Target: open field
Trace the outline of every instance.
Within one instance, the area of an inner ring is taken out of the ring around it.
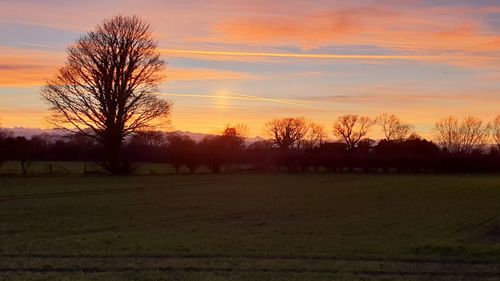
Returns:
[[[0,280],[497,280],[500,273],[500,175],[446,175],[278,174],[233,174],[229,175],[185,175],[110,177],[0,177]]]
[[[93,162],[69,161],[34,161],[28,165],[27,175],[35,176],[42,175],[83,175],[86,171],[89,173],[105,173],[105,171],[97,164]],[[146,175],[169,174],[175,173],[175,169],[169,164],[153,163],[139,163],[134,173],[138,175]],[[21,163],[18,161],[6,161],[0,165],[0,175],[21,175],[22,173]],[[206,167],[201,167],[198,172],[203,173],[210,172]],[[186,173],[189,171],[184,166],[181,172]]]

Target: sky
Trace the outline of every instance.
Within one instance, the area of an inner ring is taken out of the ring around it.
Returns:
[[[373,116],[386,112],[398,115],[402,119],[415,125],[417,132],[424,136],[432,134],[432,126],[438,119],[451,115],[458,116],[473,115],[489,120],[500,113],[500,1],[474,0],[400,0],[345,1],[327,0],[253,0],[174,1],[166,0],[85,0],[0,0],[0,119],[3,127],[47,128],[48,106],[40,99],[40,87],[64,64],[67,46],[105,19],[117,15],[136,15],[151,23],[163,57],[167,61],[166,80],[160,86],[160,95],[174,102],[170,129],[214,134],[227,124],[247,123],[252,136],[263,135],[263,126],[269,119],[292,116],[302,116],[323,125],[329,130],[333,121],[340,115],[349,113]]]

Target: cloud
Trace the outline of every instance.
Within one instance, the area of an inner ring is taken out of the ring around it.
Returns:
[[[364,7],[339,10],[332,10],[325,12],[313,12],[283,16],[266,17],[252,16],[228,20],[215,24],[212,36],[206,39],[215,41],[257,45],[298,47],[304,49],[314,49],[334,45],[354,46],[364,45],[375,46],[402,52],[410,52],[414,54],[448,54],[477,55],[482,52],[500,52],[500,34],[489,32],[481,19],[481,15],[500,12],[497,7],[485,8],[463,7],[431,8],[408,7],[404,9]]]
[[[8,127],[12,128],[14,127],[45,128],[49,128],[48,124],[44,121],[43,116],[47,113],[45,109],[40,108],[36,108],[18,107],[14,108],[10,107],[0,107],[1,113],[1,123],[2,127]]]
[[[55,73],[57,68],[55,64],[59,61],[62,61],[62,56],[56,53],[36,51],[26,49],[0,48],[0,87],[26,87],[39,86],[48,78],[51,73]]]
[[[249,73],[239,72],[227,71],[212,69],[206,69],[188,68],[190,69],[182,68],[169,68],[166,70],[167,82],[174,81],[183,81],[206,80],[239,80],[252,79],[256,77]]]
[[[493,73],[488,73],[481,76],[480,79],[486,81],[491,81],[493,82],[500,81],[500,72],[491,72]]]
[[[291,106],[296,107],[308,108],[313,109],[320,109],[320,107],[311,105],[306,102],[298,100],[288,99],[269,98],[257,96],[238,93],[231,92],[227,91],[222,91],[218,94],[197,94],[175,93],[159,93],[163,96],[183,98],[208,99],[225,100],[251,101],[255,102],[272,103]]]
[[[374,20],[380,17],[390,17],[394,16],[393,12],[386,10],[371,8],[362,8],[360,9],[337,10],[302,16],[283,16],[256,18],[236,19],[216,24],[214,28],[215,38],[224,41],[239,41],[247,43],[262,43],[282,45],[293,45],[300,44],[301,47],[308,49],[319,47],[336,42],[344,42],[352,39],[353,35],[359,34],[366,30],[366,26],[358,19],[368,17]]]
[[[64,65],[64,53],[32,49],[5,47],[0,46],[0,87],[29,87],[40,86],[48,79],[55,75],[58,68]],[[239,80],[256,78],[255,76],[249,73],[200,68],[183,68],[167,67],[166,73],[167,81],[220,80]]]
[[[366,54],[327,54],[305,53],[282,53],[260,52],[225,51],[193,50],[167,49],[162,49],[161,52],[165,54],[176,55],[176,54],[185,55],[219,57],[236,57],[240,58],[249,57],[285,58],[296,59],[333,59],[331,60],[339,59],[362,60],[424,60],[443,61],[457,59],[492,59],[498,59],[497,57],[489,56],[481,56],[473,57],[461,55],[414,55],[410,54],[406,55],[386,55],[372,54],[374,55]]]

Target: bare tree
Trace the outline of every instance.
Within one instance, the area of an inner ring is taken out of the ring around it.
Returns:
[[[310,148],[314,148],[320,145],[325,142],[327,138],[327,134],[326,130],[324,126],[310,121],[309,125],[309,129],[307,133],[305,138],[303,147]]]
[[[412,133],[414,127],[410,124],[402,122],[399,117],[395,115],[384,113],[376,118],[376,122],[380,125],[383,133],[386,140],[390,141],[399,140],[403,140]]]
[[[495,119],[493,120],[492,125],[492,134],[493,140],[496,145],[498,150],[500,150],[500,115],[497,115]]]
[[[485,147],[487,146],[491,130],[491,123],[485,123],[478,118],[469,116],[464,118],[462,123],[463,145],[463,151],[466,153],[470,153],[475,150],[480,152],[484,151]]]
[[[436,123],[434,128],[435,132],[435,139],[438,144],[443,148],[451,152],[456,152],[460,151],[460,126],[459,121],[456,117],[450,116],[440,120]]]
[[[156,94],[158,86],[163,78],[162,72],[166,64],[161,58],[149,24],[134,16],[117,16],[103,22],[92,31],[85,34],[66,50],[68,55],[65,66],[59,69],[58,74],[42,88],[42,97],[50,106],[52,114],[51,122],[55,127],[83,134],[98,141],[106,150],[105,168],[112,173],[129,172],[121,154],[122,145],[125,137],[137,131],[149,129],[168,120],[171,103],[158,98]]]
[[[444,148],[452,153],[465,153],[467,154],[476,151],[483,151],[487,144],[491,128],[491,124],[487,123],[486,124],[478,118],[469,116],[460,120],[455,117],[451,116],[442,119],[435,124],[436,140],[442,148]]]
[[[368,117],[351,114],[347,114],[337,118],[333,125],[333,134],[346,144],[348,150],[352,150],[356,148],[358,143],[367,135],[375,123],[373,120]]]
[[[275,144],[279,146],[280,149],[288,149],[293,148],[300,149],[303,140],[307,133],[309,129],[307,122],[303,117],[298,117],[294,118],[285,118],[275,119],[266,123],[265,128],[267,134],[273,137]]]

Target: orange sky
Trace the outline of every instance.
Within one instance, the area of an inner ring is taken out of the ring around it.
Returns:
[[[46,106],[39,97],[40,85],[54,74],[57,68],[64,64],[66,46],[103,19],[118,14],[135,14],[152,23],[163,57],[168,61],[167,80],[161,86],[161,95],[173,101],[172,129],[206,132],[214,132],[228,123],[247,122],[253,135],[262,135],[263,124],[272,117],[303,116],[327,126],[340,114],[356,113],[374,116],[383,112],[393,113],[414,124],[422,135],[429,135],[434,121],[448,115],[475,115],[489,120],[500,112],[500,6],[497,1],[389,1],[297,1],[232,1],[226,0],[204,1],[94,1],[23,1],[5,0],[0,3],[0,116],[3,127],[45,127]]]

